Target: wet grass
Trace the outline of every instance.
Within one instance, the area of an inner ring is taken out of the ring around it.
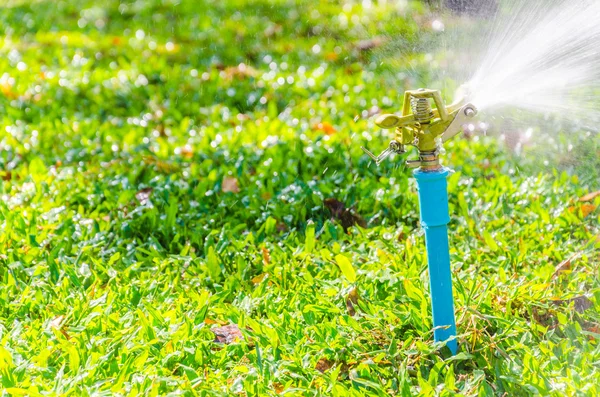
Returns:
[[[360,150],[360,144],[380,151],[388,139],[373,126],[373,113],[397,110],[403,89],[427,84],[427,67],[423,55],[410,53],[416,33],[429,30],[428,14],[415,2],[409,9],[395,6],[278,1],[67,1],[11,2],[0,11],[0,96],[2,192],[0,207],[0,386],[4,395],[277,395],[598,395],[600,285],[598,280],[600,196],[589,195],[598,188],[598,136],[570,132],[555,137],[552,155],[525,142],[523,158],[515,157],[514,145],[480,135],[451,142],[443,161],[457,171],[450,177],[451,245],[460,351],[454,358],[433,344],[423,236],[419,229],[415,183],[400,161],[389,161],[376,168]],[[390,66],[375,34],[391,39],[404,64]]]

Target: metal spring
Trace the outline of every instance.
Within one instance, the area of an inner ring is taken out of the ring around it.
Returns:
[[[416,121],[422,123],[426,123],[432,120],[434,116],[431,106],[427,98],[421,98],[411,97],[411,107]]]

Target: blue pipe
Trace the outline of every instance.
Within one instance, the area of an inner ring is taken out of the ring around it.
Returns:
[[[431,302],[433,315],[434,335],[434,341],[447,341],[446,344],[454,355],[457,351],[457,339],[447,340],[456,336],[456,326],[455,322],[449,249],[447,226],[450,220],[448,207],[447,178],[449,171],[446,167],[433,171],[425,171],[418,169],[413,173],[417,181],[418,187],[421,224],[425,232],[430,284]]]

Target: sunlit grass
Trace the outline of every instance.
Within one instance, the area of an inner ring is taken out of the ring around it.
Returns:
[[[375,167],[359,148],[364,144],[377,153],[389,140],[371,121],[376,112],[397,110],[404,86],[428,81],[395,81],[396,71],[356,43],[378,33],[411,37],[427,14],[416,3],[409,11],[382,2],[368,9],[359,4],[308,3],[152,1],[130,3],[61,1],[60,13],[52,2],[21,2],[1,10],[3,43],[0,53],[0,156],[2,183],[0,210],[0,385],[5,395],[228,395],[469,395],[598,395],[600,285],[598,278],[600,197],[584,197],[599,187],[590,169],[597,160],[598,135],[557,136],[556,147],[573,146],[559,157],[540,156],[533,145],[518,159],[495,137],[460,138],[449,144],[443,162],[457,171],[449,177],[451,246],[460,352],[455,358],[433,343],[423,236],[419,227],[415,183],[398,158]],[[564,164],[567,152],[591,160]],[[349,212],[330,210],[339,201]],[[409,68],[428,68],[418,61]],[[362,220],[367,228],[349,225]]]

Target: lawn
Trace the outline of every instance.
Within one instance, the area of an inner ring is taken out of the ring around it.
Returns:
[[[454,356],[433,342],[424,239],[419,223],[415,181],[399,157],[375,166],[360,148],[361,144],[379,153],[391,138],[373,124],[375,114],[400,110],[403,91],[431,83],[431,56],[419,46],[421,38],[432,33],[432,13],[420,2],[181,0],[54,0],[7,1],[0,6],[0,175],[0,395],[143,395],[453,396],[600,395],[600,193],[600,135],[576,131],[545,135],[536,126],[531,140],[516,145],[497,120],[495,131],[458,137],[448,144],[442,162],[456,171],[449,177],[451,255],[460,353]]]

